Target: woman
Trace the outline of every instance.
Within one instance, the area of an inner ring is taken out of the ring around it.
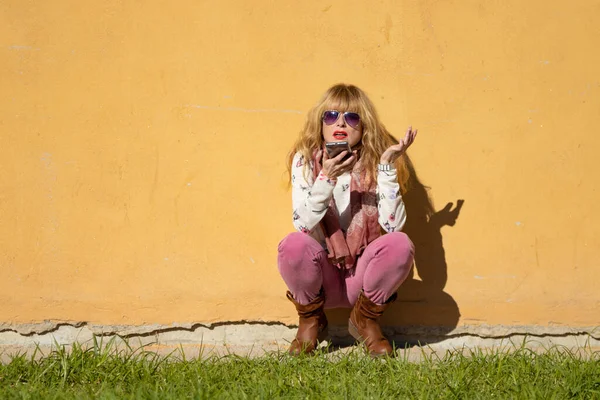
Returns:
[[[362,90],[352,85],[339,84],[330,88],[309,112],[304,128],[289,154],[288,163],[292,187],[293,223],[297,231],[286,236],[279,245],[278,260],[279,271],[288,288],[287,297],[296,307],[299,317],[298,332],[289,349],[290,354],[312,353],[326,334],[327,321],[323,308],[352,308],[349,321],[349,332],[358,340],[363,342],[371,356],[393,355],[393,350],[381,331],[378,320],[390,303],[395,299],[397,289],[406,278],[413,263],[414,247],[407,235],[401,232],[406,220],[406,214],[401,192],[405,190],[408,179],[407,167],[404,153],[414,140],[417,132],[409,128],[403,140],[397,141],[378,119],[374,106]],[[351,149],[330,158],[325,143],[348,142]]]

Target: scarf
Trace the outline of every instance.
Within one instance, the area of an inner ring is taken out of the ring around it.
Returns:
[[[345,234],[340,227],[338,210],[333,197],[323,218],[320,223],[325,237],[329,257],[338,268],[349,270],[353,268],[358,258],[369,243],[381,236],[381,231],[378,220],[378,213],[376,191],[376,184],[372,183],[368,188],[365,182],[366,172],[362,166],[359,158],[351,172],[350,197],[351,221]],[[317,177],[322,169],[321,160],[317,160],[316,151],[313,155],[313,178],[316,182]]]

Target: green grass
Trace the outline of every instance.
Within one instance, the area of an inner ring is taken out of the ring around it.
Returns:
[[[345,353],[321,354],[311,357],[292,358],[283,353],[254,358],[231,356],[186,360],[183,352],[175,352],[169,356],[159,356],[142,348],[118,349],[112,341],[104,345],[95,340],[89,348],[75,345],[69,351],[59,345],[47,355],[15,355],[8,364],[0,365],[0,399],[60,399],[83,398],[118,399],[137,398],[191,398],[195,399],[230,398],[314,398],[318,399],[441,398],[489,399],[530,398],[548,399],[581,398],[600,398],[600,354],[590,350],[576,354],[565,349],[555,348],[538,355],[525,347],[484,352],[480,350],[448,352],[442,356],[424,354],[422,362],[409,362],[403,358],[376,360],[366,357],[362,351],[356,350]]]

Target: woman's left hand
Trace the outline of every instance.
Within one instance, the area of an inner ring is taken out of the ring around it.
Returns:
[[[398,144],[390,146],[389,148],[385,150],[380,159],[380,164],[390,164],[396,161],[396,159],[402,155],[408,148],[413,142],[417,134],[418,130],[413,130],[411,125],[407,131],[404,139],[400,140]]]

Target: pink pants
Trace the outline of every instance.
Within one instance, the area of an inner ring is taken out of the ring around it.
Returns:
[[[369,244],[359,258],[353,270],[347,271],[339,269],[328,260],[327,253],[316,240],[307,234],[299,232],[295,232],[288,235],[280,242],[278,252],[278,269],[284,281],[296,300],[301,304],[308,304],[317,296],[322,287],[326,297],[325,308],[350,308],[355,304],[362,288],[367,297],[377,304],[383,304],[394,294],[408,275],[412,266],[414,255],[414,246],[406,234],[399,232],[385,234]]]

